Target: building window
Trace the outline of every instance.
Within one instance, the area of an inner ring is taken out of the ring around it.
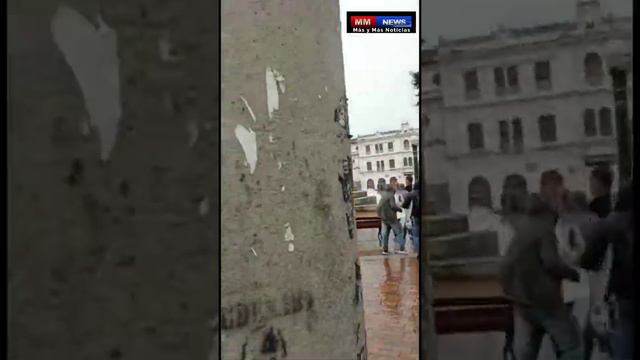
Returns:
[[[508,87],[516,91],[519,87],[519,80],[518,69],[516,65],[512,65],[514,66],[509,66],[507,69],[507,81]]]
[[[408,160],[408,164],[409,166],[413,166],[413,158],[409,157]]]
[[[592,86],[597,86],[602,84],[604,80],[604,76],[603,65],[601,57],[596,53],[591,52],[586,55],[584,59],[584,66],[585,78],[588,84]]]
[[[555,115],[543,115],[539,117],[538,121],[540,137],[541,142],[546,143],[550,142],[554,142],[557,140]]]
[[[504,70],[502,67],[497,67],[495,68],[494,69],[494,80],[496,92],[497,95],[501,95],[505,93],[504,92],[506,84]]]
[[[371,152],[370,145],[366,145],[365,148],[366,155],[367,154],[371,154]]]
[[[612,113],[610,109],[606,107],[604,107],[599,110],[599,118],[600,136],[611,136],[613,132],[612,119]]]
[[[367,162],[366,165],[367,171],[372,171],[372,164],[371,162]]]
[[[367,182],[367,189],[373,189],[375,188],[375,184],[373,179],[368,179]]]
[[[410,150],[410,144],[409,140],[406,140],[406,138],[403,142],[404,149],[406,150]]]
[[[547,90],[551,88],[551,67],[549,61],[540,61],[535,63],[535,79],[537,88],[541,90]]]
[[[403,159],[403,166],[406,167],[408,166],[408,161],[406,157],[404,158]]]
[[[484,147],[484,137],[482,124],[478,123],[470,123],[467,127],[469,146],[470,150],[483,149]]]
[[[521,153],[523,150],[523,137],[524,139],[523,131],[522,122],[520,118],[515,118],[512,120],[513,134],[513,141],[514,151],[517,153]]]
[[[468,201],[469,207],[479,207],[492,208],[492,203],[491,188],[490,184],[488,180],[482,176],[477,176],[472,178],[468,186]]]
[[[503,152],[509,152],[510,148],[510,144],[509,123],[506,121],[499,121],[499,127],[500,147],[500,151]]]
[[[436,86],[440,86],[440,74],[438,73],[434,73],[432,77],[432,83]]]
[[[594,109],[586,109],[584,112],[583,116],[584,128],[585,136],[590,137],[596,136],[597,134],[596,116],[595,111]]]
[[[391,169],[395,169],[395,161],[394,159],[390,159],[389,162],[389,168]]]
[[[464,72],[464,76],[465,88],[466,94],[468,98],[475,98],[479,97],[480,93],[478,75],[476,69]]]
[[[389,142],[388,145],[388,150],[389,152],[393,152],[393,142]]]

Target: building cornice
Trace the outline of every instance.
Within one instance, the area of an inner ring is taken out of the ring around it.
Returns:
[[[359,154],[358,157],[363,160],[366,159],[374,157],[381,157],[397,155],[409,154],[413,153],[411,149],[406,150],[402,149],[404,150],[400,150],[392,152],[377,153],[365,154]]]
[[[615,138],[611,137],[605,138],[585,139],[580,141],[566,142],[547,144],[536,147],[526,148],[521,152],[503,152],[495,150],[484,150],[467,152],[460,154],[455,154],[447,153],[445,156],[446,159],[455,161],[460,160],[484,158],[492,156],[505,156],[515,157],[522,156],[524,157],[529,156],[533,153],[559,150],[574,149],[583,151],[593,147],[594,146],[609,146],[611,151],[615,153],[616,149],[616,143]],[[593,154],[585,153],[584,156],[593,156]],[[606,156],[610,154],[602,154]]]
[[[387,134],[370,134],[359,136],[353,139],[352,140],[352,144],[356,144],[358,145],[368,141],[374,142],[383,139],[395,138],[399,138],[408,136],[417,135],[419,134],[419,129],[412,128],[407,130],[404,132],[400,130],[396,132]]]
[[[539,101],[562,98],[584,96],[596,94],[612,94],[612,90],[606,86],[600,86],[598,87],[582,88],[559,92],[550,91],[529,96],[511,97],[507,96],[486,101],[480,102],[469,102],[461,104],[454,104],[448,105],[445,103],[441,110],[464,110],[488,108],[513,104],[534,102]]]

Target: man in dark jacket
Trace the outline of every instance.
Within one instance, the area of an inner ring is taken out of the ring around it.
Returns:
[[[612,203],[611,190],[613,179],[613,174],[610,169],[603,167],[598,167],[591,171],[590,182],[590,189],[593,199],[589,206],[590,210],[598,215],[599,218],[606,218],[611,211]]]
[[[618,193],[618,201],[614,210],[608,217],[595,224],[585,236],[587,246],[582,258],[582,266],[590,270],[598,270],[601,266],[608,248],[611,247],[613,255],[607,290],[607,297],[613,309],[611,345],[614,360],[632,359],[634,336],[634,310],[633,292],[634,284],[633,275],[634,233],[633,190],[631,186],[626,186]]]
[[[418,182],[412,186],[412,191],[407,194],[402,205],[403,208],[407,209],[411,206],[411,235],[413,248],[419,255],[420,224],[420,218],[421,214],[420,203],[420,194],[419,192],[420,186]]]
[[[561,282],[564,279],[579,281],[579,272],[563,263],[558,253],[557,242],[554,230],[556,216],[552,206],[557,201],[552,198],[561,192],[556,187],[561,185],[560,177],[555,174],[543,175],[541,188],[544,198],[534,196],[530,197],[528,206],[515,206],[509,215],[509,220],[514,232],[514,237],[503,260],[500,273],[501,282],[505,295],[514,302],[514,352],[517,360],[536,360],[545,334],[550,335],[560,360],[582,360],[581,340],[578,328],[562,297]],[[528,211],[517,211],[524,208]]]
[[[390,231],[393,230],[396,242],[398,243],[400,248],[398,253],[402,254],[406,254],[404,247],[405,243],[402,228],[397,216],[397,212],[402,212],[401,208],[397,206],[396,200],[394,195],[395,189],[393,185],[388,185],[383,192],[380,202],[377,208],[377,212],[384,226],[382,236],[383,247],[382,254],[385,255],[389,254],[388,246]]]

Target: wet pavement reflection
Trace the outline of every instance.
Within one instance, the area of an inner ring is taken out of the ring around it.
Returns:
[[[418,348],[419,300],[418,296],[419,286],[419,270],[417,258],[394,255],[386,257],[380,256],[368,256],[360,257],[363,290],[365,321],[367,337],[368,359],[373,360],[400,359],[415,360],[419,358]]]

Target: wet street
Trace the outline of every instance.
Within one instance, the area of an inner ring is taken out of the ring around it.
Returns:
[[[415,257],[395,255],[389,256],[372,255],[360,257],[364,302],[365,322],[367,337],[368,359],[373,360],[400,359],[415,360],[419,358],[418,347],[419,304],[418,300],[419,272],[418,263]]]

